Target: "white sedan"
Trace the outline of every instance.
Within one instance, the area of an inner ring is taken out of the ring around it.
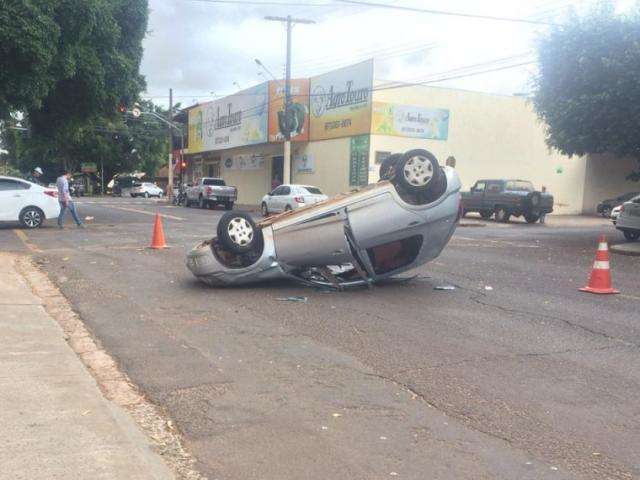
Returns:
[[[637,241],[640,237],[640,195],[635,197],[621,206],[619,215],[616,224],[616,228],[622,232],[627,240],[632,241]]]
[[[279,186],[263,197],[261,204],[261,211],[263,216],[268,216],[272,214],[296,209],[300,207],[314,204],[329,199],[318,187],[306,185],[299,185],[285,184]]]
[[[45,219],[57,218],[60,212],[60,208],[57,196],[57,190],[45,187],[14,177],[0,176],[0,221],[13,222],[19,221],[24,228],[36,228],[41,226]]]
[[[149,182],[144,182],[142,183],[134,183],[132,186],[130,195],[133,197],[144,196],[142,197],[148,198],[154,196],[160,198],[162,197],[164,193],[162,189],[153,183]]]

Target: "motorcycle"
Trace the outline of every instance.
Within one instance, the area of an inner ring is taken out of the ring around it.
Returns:
[[[173,205],[178,206],[185,206],[186,204],[187,199],[186,192],[186,186],[182,185],[179,189],[178,193],[173,197]]]

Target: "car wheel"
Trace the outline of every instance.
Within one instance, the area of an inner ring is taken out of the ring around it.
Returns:
[[[623,233],[626,240],[631,241],[635,241],[639,239],[640,237],[640,231],[638,231],[624,230]]]
[[[263,217],[268,217],[269,215],[268,207],[267,206],[266,202],[262,202],[261,207],[261,212]]]
[[[204,209],[206,205],[206,203],[203,197],[201,195],[199,198],[199,207],[200,209]]]
[[[540,192],[531,192],[527,195],[526,204],[529,205],[532,209],[536,209],[540,206],[541,202],[541,196]]]
[[[234,205],[234,202],[226,202],[224,206],[225,206],[225,210],[232,210]]]
[[[485,210],[481,211],[480,210],[480,214],[481,218],[485,219],[485,220],[490,218],[493,214],[493,212]]]
[[[242,212],[228,212],[223,215],[218,224],[217,231],[218,238],[224,247],[228,250],[234,253],[241,254],[249,252],[262,241],[262,233],[248,213]]]
[[[39,208],[35,207],[27,207],[20,212],[19,219],[20,223],[23,227],[31,229],[41,227],[44,221],[44,214]]]
[[[604,207],[601,213],[602,217],[607,218],[609,218],[611,214],[612,209],[607,207]]]
[[[391,154],[388,158],[384,159],[380,166],[379,172],[379,176],[380,180],[389,180],[394,178],[397,165],[402,158],[402,154],[395,153],[397,154]]]
[[[529,213],[525,213],[524,216],[525,219],[527,223],[531,224],[535,223],[540,219],[540,215],[536,214]]]
[[[135,198],[135,194],[131,193],[130,196],[133,198]]]
[[[291,209],[293,208],[289,205],[286,205],[285,209],[283,210],[286,212],[293,210]]]
[[[439,181],[442,174],[440,167],[434,155],[427,151],[422,149],[415,149],[405,153],[397,164],[396,171],[395,180],[400,188],[410,193],[422,194],[423,197],[434,191],[441,182]]]
[[[495,217],[496,221],[502,223],[506,223],[508,222],[510,217],[510,213],[503,207],[498,207],[495,212]]]

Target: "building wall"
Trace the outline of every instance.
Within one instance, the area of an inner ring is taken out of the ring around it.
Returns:
[[[448,156],[456,157],[456,166],[466,190],[480,178],[517,178],[531,180],[538,189],[544,185],[555,198],[557,214],[581,214],[584,201],[583,196],[586,158],[570,158],[548,150],[544,140],[544,127],[538,120],[530,104],[524,98],[418,86],[403,88],[375,91],[373,101],[449,109],[450,114],[448,140],[429,140],[381,135],[371,135],[371,164],[373,164],[376,151],[402,152],[412,148],[425,148],[435,154],[443,165]],[[378,180],[377,166],[371,171],[370,180]]]
[[[313,185],[318,187],[326,194],[330,196],[350,190],[349,179],[350,137],[310,142],[303,145],[294,145],[292,149],[293,154],[305,154],[314,156],[314,173],[304,173],[296,172],[295,165],[292,171],[292,183]]]
[[[585,193],[584,198],[583,209],[584,213],[594,213],[597,205],[601,200],[612,198],[628,192],[640,191],[640,182],[633,182],[625,179],[626,176],[638,166],[637,162],[630,158],[617,158],[611,155],[589,155],[586,164]]]

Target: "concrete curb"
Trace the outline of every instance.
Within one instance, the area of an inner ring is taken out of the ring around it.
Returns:
[[[609,248],[611,252],[622,255],[631,256],[640,256],[640,243],[625,243],[621,244],[612,245],[611,244]]]

